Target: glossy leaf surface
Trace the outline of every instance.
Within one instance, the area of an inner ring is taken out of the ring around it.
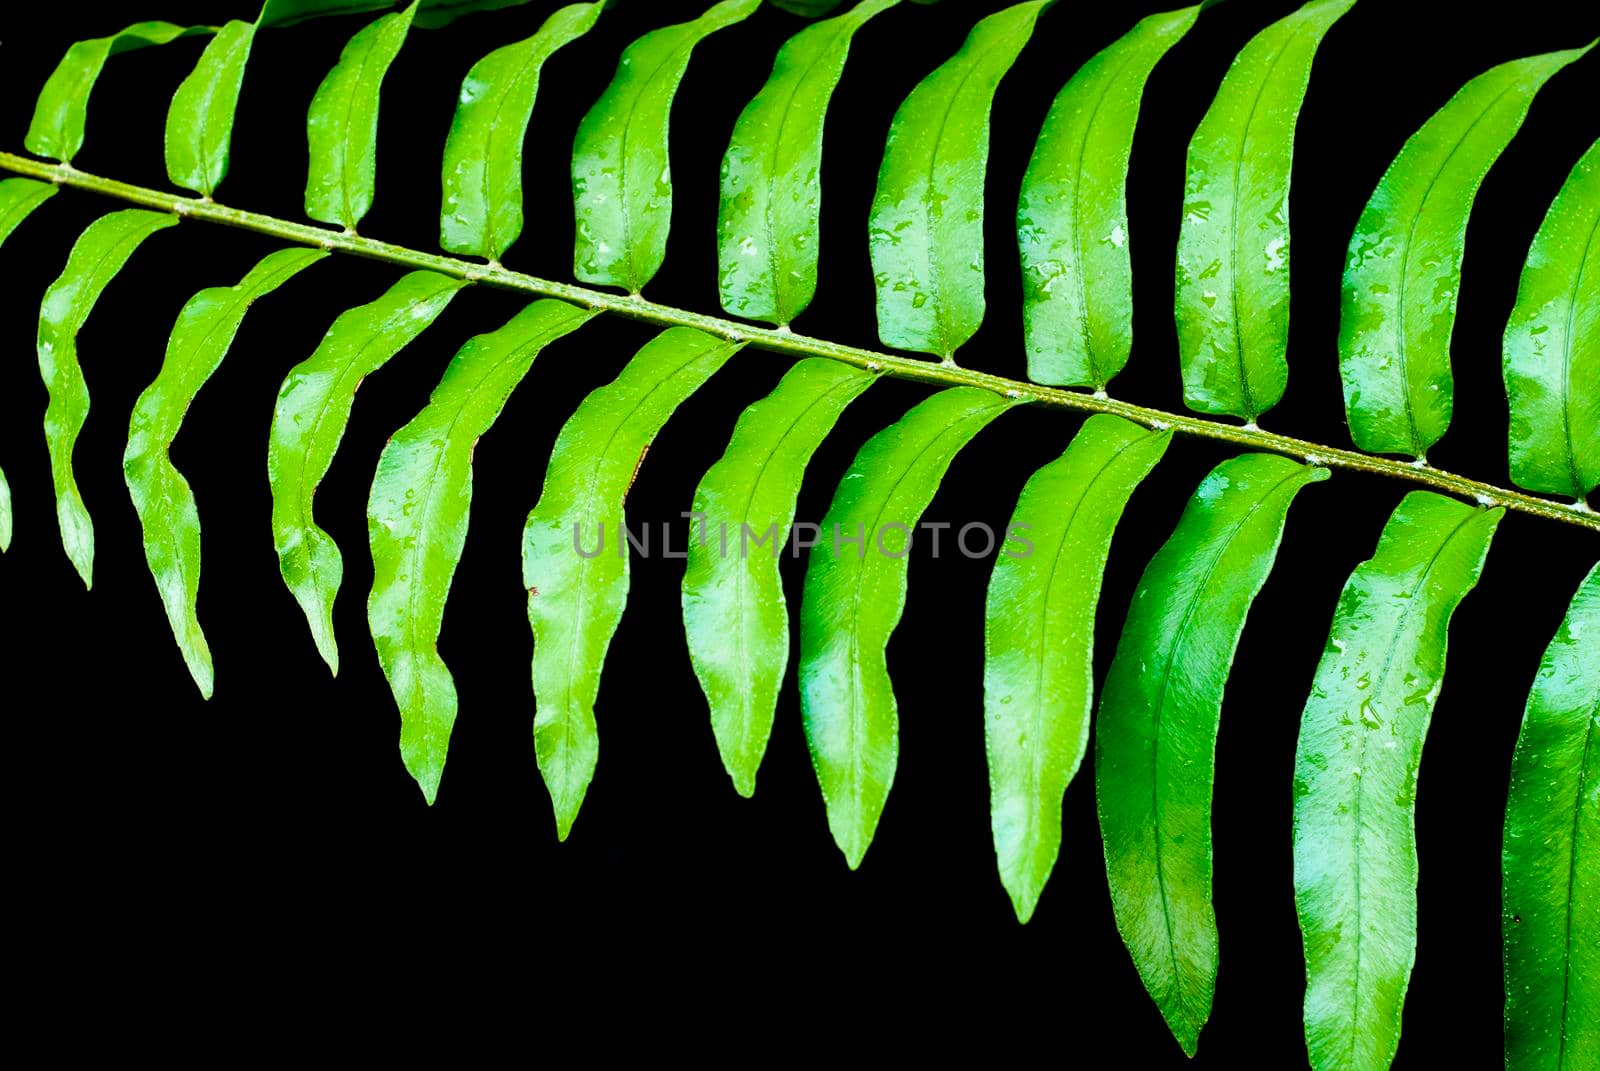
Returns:
[[[1512,480],[1528,490],[1583,498],[1600,485],[1600,144],[1598,140],[1581,158],[1552,204],[1535,238],[1526,263],[1504,340],[1503,371],[1511,411],[1509,457]]]
[[[1600,878],[1600,640],[1600,569],[1597,565],[1581,583],[1566,616],[1542,660],[1527,705],[1512,764],[1503,847],[1503,919],[1506,1007],[1506,1067],[1515,1071],[1574,1071],[1600,1066]]]
[[[75,243],[61,275],[48,288],[41,304],[37,343],[38,366],[50,398],[43,423],[50,456],[58,522],[64,550],[87,587],[92,584],[94,545],[93,524],[78,488],[73,469],[73,448],[89,413],[90,397],[77,352],[76,338],[106,286],[118,275],[134,251],[149,235],[179,223],[176,215],[129,208],[102,216],[89,226]]]
[[[911,536],[956,453],[989,423],[1016,403],[978,388],[958,387],[936,393],[866,442],[838,487],[808,561],[802,605],[799,680],[802,713],[812,760],[826,805],[829,827],[850,868],[858,867],[870,843],[893,781],[898,754],[898,711],[886,663],[886,645],[904,610]]]
[[[25,147],[36,155],[69,163],[80,149],[84,139],[88,99],[106,61],[111,55],[166,43],[181,37],[213,32],[210,27],[183,27],[167,22],[153,21],[133,24],[110,36],[76,42],[70,46],[41,91],[24,142]]]
[[[171,463],[168,451],[195,396],[222,362],[250,305],[329,253],[321,250],[290,248],[267,255],[237,285],[200,290],[183,307],[172,330],[160,372],[134,405],[123,462],[124,476],[143,531],[145,555],[175,637],[192,676],[205,699],[212,695],[213,673],[210,651],[196,614],[201,555],[200,524],[194,497],[187,481]]]
[[[453,358],[423,411],[393,435],[381,454],[368,502],[368,530],[375,577],[367,604],[368,622],[381,664],[401,713],[400,749],[403,761],[430,805],[436,796],[458,707],[453,678],[436,650],[449,588],[466,540],[472,491],[472,455],[479,438],[487,432],[543,347],[585,324],[595,313],[553,300],[534,301],[498,330],[471,338]]]
[[[1145,84],[1155,65],[1192,27],[1201,9],[1198,5],[1149,16],[1082,66],[1055,98],[1037,141],[1023,181],[1017,214],[1024,289],[1024,320],[1029,379],[1043,384],[1091,386],[1101,390],[1126,364],[1132,347],[1132,279],[1125,193],[1133,138]]]
[[[1148,565],[1136,590],[1105,685],[1096,722],[1096,794],[1108,876],[1118,928],[1148,990],[1186,1054],[1192,1056],[1211,1009],[1218,963],[1218,935],[1212,901],[1211,813],[1214,757],[1224,691],[1249,609],[1272,568],[1292,500],[1306,485],[1327,479],[1330,472],[1272,454],[1245,454],[1219,464],[1197,487],[1174,532]]]
[[[1416,950],[1416,854],[1414,816],[1418,769],[1425,733],[1443,680],[1448,623],[1455,608],[1476,583],[1503,510],[1484,511],[1430,492],[1409,493],[1385,526],[1374,557],[1356,568],[1340,597],[1302,719],[1294,776],[1294,883],[1307,966],[1305,1029],[1310,1062],[1315,1071],[1375,1071],[1389,1067],[1398,1046],[1402,1007]]]
[[[1030,477],[1018,501],[1008,530],[1029,541],[998,554],[988,587],[985,624],[985,736],[991,796],[991,822],[1000,875],[1020,922],[1029,921],[1060,849],[1062,798],[1087,748],[1093,692],[1093,649],[1095,614],[1112,536],[1129,497],[1166,451],[1172,432],[1152,432],[1113,415],[1089,416],[1065,453]]]
[[[838,362],[812,357],[795,364],[771,394],[743,411],[724,456],[702,478],[694,499],[694,525],[682,589],[683,618],[692,662],[709,704],[712,727],[724,765],[740,795],[750,797],[770,733],[790,648],[788,616],[777,560],[787,539],[807,463],[846,407],[874,381],[874,376]]]
[[[816,290],[821,196],[820,178],[824,119],[845,63],[854,33],[874,16],[900,0],[862,0],[847,13],[806,28],[785,43],[778,54],[771,76],[740,116],[722,163],[720,209],[718,223],[719,283],[722,307],[731,315],[785,325],[808,306]]]
[[[678,407],[742,346],[692,329],[674,326],[661,333],[637,353],[614,382],[591,393],[562,428],[552,453],[542,492],[524,527],[523,572],[534,639],[533,684],[536,701],[534,738],[539,767],[552,800],[559,838],[568,836],[596,766],[599,744],[594,713],[604,658],[626,602],[630,574],[623,502],[653,438]]]
[[[949,358],[979,329],[985,312],[983,218],[991,104],[1000,80],[1016,60],[1049,0],[1033,0],[1008,7],[979,21],[957,53],[917,85],[895,113],[881,165],[869,223],[871,257],[876,286],[878,334],[885,345]]]
[[[664,260],[672,208],[672,186],[668,154],[668,130],[672,103],[695,46],[712,33],[743,20],[756,10],[760,0],[722,0],[695,20],[654,30],[632,43],[624,52],[612,82],[582,120],[574,143],[572,171],[577,222],[574,268],[576,277],[585,283],[620,286],[635,294],[654,276]]]
[[[442,176],[441,246],[450,252],[499,260],[520,234],[524,224],[522,178],[524,140],[537,95],[542,67],[549,56],[591,29],[605,5],[598,3],[570,4],[553,12],[534,36],[493,51],[471,68],[461,86],[457,108],[445,145]]]
[[[1352,7],[1356,0],[1314,0],[1257,34],[1237,56],[1189,145],[1177,264],[1176,315],[1186,405],[1203,413],[1232,415],[1252,422],[1281,399],[1287,382],[1290,286],[1289,192],[1295,129],[1317,47],[1333,24]]]
[[[165,162],[169,179],[176,185],[210,197],[227,173],[233,123],[245,67],[252,47],[256,25],[235,19],[222,26],[206,47],[198,63],[177,89],[167,115],[164,144]]]
[[[417,6],[415,2],[402,11],[379,17],[354,35],[342,51],[340,59],[318,87],[308,113],[309,166],[305,196],[305,211],[309,218],[353,230],[372,205],[375,186],[376,144],[380,89],[384,77],[403,44]]]
[[[0,179],[0,245],[36,209],[57,192],[57,186],[25,178]],[[10,489],[4,473],[0,470],[0,552],[9,549],[13,531],[13,509]]]
[[[1410,138],[1383,177],[1362,214],[1351,241],[1344,273],[1339,346],[1344,396],[1352,438],[1363,451],[1422,456],[1447,430],[1454,406],[1450,351],[1468,218],[1481,180],[1521,126],[1535,95],[1548,79],[1588,50],[1582,49],[1541,55],[1502,64],[1473,79]]]
[[[336,675],[339,656],[331,616],[343,569],[342,557],[334,540],[315,523],[313,508],[316,488],[329,468],[348,422],[356,391],[364,378],[380,368],[435,320],[466,282],[425,270],[406,274],[376,301],[348,310],[335,320],[313,354],[290,371],[280,390],[272,420],[268,453],[268,472],[273,502],[271,528],[283,578],[306,616],[320,654]]]

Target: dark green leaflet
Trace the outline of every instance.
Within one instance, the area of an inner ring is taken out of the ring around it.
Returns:
[[[985,735],[991,793],[991,820],[1000,875],[1020,922],[1029,921],[1061,847],[1061,800],[1087,749],[1093,689],[1092,662],[1095,611],[1112,536],[1130,495],[1166,452],[1172,432],[1152,432],[1113,415],[1098,414],[1087,419],[1065,454],[1033,474],[1018,500],[1009,531],[1031,542],[1030,553],[1006,552],[997,557],[988,590],[985,625]]]
[[[696,536],[690,539],[682,599],[686,636],[694,667],[710,706],[711,723],[724,764],[739,794],[750,797],[769,736],[790,647],[788,619],[777,561],[794,518],[796,499],[808,462],[845,408],[875,380],[871,375],[838,362],[813,357],[795,364],[771,394],[743,411],[724,456],[704,475],[694,497]]]
[[[309,166],[305,196],[305,211],[309,218],[353,230],[372,205],[375,183],[376,141],[380,88],[384,76],[403,44],[417,6],[415,2],[402,11],[380,17],[355,34],[342,51],[340,59],[318,87],[308,113]]]
[[[1314,0],[1257,34],[1236,57],[1189,146],[1177,264],[1176,315],[1187,406],[1202,413],[1234,415],[1252,423],[1281,399],[1289,376],[1286,355],[1289,325],[1289,190],[1295,128],[1317,48],[1328,29],[1355,4],[1355,0]]]
[[[585,283],[620,286],[635,294],[654,276],[664,259],[673,201],[668,154],[668,128],[672,102],[695,46],[711,33],[741,21],[755,11],[761,0],[722,0],[695,20],[658,29],[636,40],[624,52],[612,82],[581,122],[574,145],[572,169],[577,225],[574,261],[575,276]]]
[[[536,98],[542,65],[555,51],[586,33],[594,24],[605,5],[598,3],[569,4],[552,14],[533,37],[493,51],[470,69],[462,85],[457,109],[446,142],[442,171],[441,246],[452,253],[485,257],[496,263],[520,234],[523,226],[522,184],[523,142]]]
[[[1245,454],[1219,464],[1198,486],[1172,535],[1147,566],[1137,589],[1102,694],[1096,724],[1096,794],[1108,876],[1118,927],[1146,986],[1186,1054],[1192,1056],[1211,1009],[1218,959],[1218,938],[1212,902],[1211,815],[1214,753],[1225,687],[1248,611],[1273,565],[1292,500],[1306,485],[1328,479],[1330,472],[1276,455]]]
[[[828,13],[840,6],[843,0],[772,0],[773,4],[781,9],[806,17],[817,17]]]
[[[895,114],[880,170],[868,228],[876,288],[879,336],[885,345],[939,356],[947,361],[977,330],[984,316],[983,215],[991,104],[996,89],[1030,37],[1037,17],[1051,0],[1029,0],[986,17],[975,26],[959,51],[914,88]]]
[[[871,841],[894,776],[898,752],[898,714],[884,652],[904,608],[911,536],[956,453],[991,421],[1017,403],[979,388],[957,387],[936,393],[864,444],[837,489],[808,562],[802,604],[799,679],[803,717],[812,760],[827,807],[829,827],[850,868],[858,867]]]
[[[234,117],[245,66],[252,46],[256,25],[236,20],[225,24],[208,44],[196,66],[178,87],[167,115],[164,146],[167,173],[173,184],[209,197],[226,175]]]
[[[368,503],[368,529],[375,576],[367,607],[369,626],[381,664],[401,713],[400,749],[403,761],[430,805],[435,800],[457,709],[456,687],[436,648],[448,591],[466,539],[472,490],[472,454],[478,440],[491,426],[543,347],[586,324],[596,313],[553,300],[534,301],[500,329],[471,338],[453,358],[425,408],[389,440],[379,460]]]
[[[46,291],[41,306],[36,346],[40,371],[50,399],[43,423],[50,457],[58,521],[64,550],[87,587],[92,585],[94,542],[92,521],[79,493],[72,467],[73,448],[89,412],[90,398],[76,349],[76,338],[106,286],[117,276],[135,250],[149,235],[179,223],[176,215],[129,208],[102,216],[87,228],[74,245],[62,273]]]
[[[1448,624],[1456,605],[1476,584],[1502,510],[1483,511],[1430,492],[1409,493],[1386,525],[1373,558],[1359,565],[1342,591],[1301,724],[1294,779],[1294,882],[1307,964],[1305,1027],[1310,1062],[1317,1071],[1375,1071],[1389,1067],[1398,1045],[1402,1006],[1415,954],[1417,861],[1414,832],[1415,791],[1423,740],[1443,678]]]
[[[559,838],[567,838],[597,764],[598,740],[594,712],[604,658],[626,602],[630,577],[623,502],[651,441],[677,408],[742,346],[683,326],[663,331],[637,353],[614,382],[591,393],[562,428],[552,453],[540,498],[527,520],[523,536],[523,573],[534,640],[533,683],[536,700],[534,738],[539,767],[552,800]]]
[[[1126,365],[1132,346],[1132,282],[1125,191],[1134,132],[1145,84],[1156,63],[1191,29],[1202,7],[1196,6],[1149,16],[1082,66],[1056,97],[1036,143],[1021,189],[1017,217],[1024,286],[1024,320],[1029,379],[1043,384],[1092,386],[1101,390]]]
[[[264,26],[288,26],[308,19],[331,15],[359,13],[398,7],[400,0],[267,0],[257,24]],[[529,0],[422,0],[415,18],[415,26],[430,29],[442,27],[466,14],[523,5]]]
[[[1449,349],[1453,329],[1468,216],[1482,178],[1519,129],[1536,93],[1550,77],[1585,53],[1588,48],[1531,57],[1502,64],[1473,79],[1409,139],[1380,182],[1360,218],[1350,244],[1344,273],[1339,345],[1344,397],[1353,440],[1362,451],[1422,456],[1446,432],[1453,410],[1453,385]]]
[[[36,155],[69,163],[83,145],[88,98],[107,59],[112,55],[145,47],[164,44],[180,37],[212,33],[212,27],[181,27],[170,23],[155,21],[134,24],[111,36],[76,42],[71,45],[40,93],[24,143],[25,147]]]
[[[1565,494],[1581,500],[1600,484],[1600,144],[1598,140],[1581,158],[1548,211],[1530,250],[1504,340],[1503,369],[1511,413],[1509,455],[1511,475],[1517,484],[1531,491]]]
[[[1600,879],[1600,641],[1600,566],[1595,566],[1580,585],[1566,617],[1545,654],[1529,698],[1512,765],[1503,848],[1503,923],[1506,1006],[1506,1068],[1570,1071],[1600,1067]]]
[[[466,282],[427,271],[415,271],[404,276],[376,301],[348,310],[336,319],[313,354],[290,371],[280,390],[273,416],[268,451],[268,474],[273,497],[272,530],[283,578],[305,614],[319,652],[337,675],[338,651],[330,613],[342,578],[342,557],[332,538],[315,524],[313,509],[315,490],[330,466],[348,421],[356,391],[364,378],[381,367],[436,319]]]
[[[57,186],[24,178],[12,178],[0,181],[0,244],[36,209],[57,192]],[[0,553],[9,549],[13,531],[13,515],[10,489],[4,473],[0,470]]]
[[[740,116],[723,160],[718,230],[721,305],[729,314],[784,325],[809,306],[816,289],[821,190],[820,179],[823,126],[829,102],[840,78],[854,33],[875,15],[895,5],[900,0],[862,0],[845,15],[810,26],[787,41],[778,54],[771,76]]]
[[[204,698],[210,698],[214,684],[210,652],[196,615],[201,548],[199,519],[193,494],[186,480],[171,463],[167,453],[195,396],[222,362],[250,305],[329,253],[293,247],[275,252],[262,259],[236,286],[211,288],[198,292],[183,307],[172,330],[160,372],[138,400],[132,414],[123,465],[125,479],[142,527],[146,559],[183,657]]]

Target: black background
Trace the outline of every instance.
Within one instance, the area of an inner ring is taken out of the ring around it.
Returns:
[[[530,744],[533,704],[518,540],[557,430],[586,392],[611,380],[653,329],[605,317],[544,354],[477,451],[472,527],[439,644],[460,691],[460,711],[438,803],[429,809],[398,760],[396,711],[365,632],[365,495],[384,439],[417,411],[460,342],[506,321],[525,299],[475,287],[363,389],[317,513],[344,550],[346,573],[335,616],[344,669],[331,681],[276,570],[264,449],[277,386],[343,308],[375,299],[400,273],[384,264],[332,257],[257,305],[172,450],[200,502],[205,560],[199,607],[218,667],[216,698],[202,702],[175,650],[146,567],[119,463],[132,402],[157,372],[171,321],[195,289],[235,282],[276,241],[195,222],[153,236],[106,292],[79,340],[94,407],[75,454],[79,481],[97,524],[96,588],[86,594],[59,547],[40,423],[47,399],[31,360],[36,307],[77,233],[116,203],[66,190],[17,230],[0,253],[1,459],[15,495],[16,539],[0,565],[9,764],[23,775],[7,824],[58,973],[90,954],[111,972],[201,955],[231,968],[277,958],[297,964],[309,992],[343,984],[351,967],[386,961],[421,992],[482,973],[428,965],[435,952],[465,948],[536,991],[544,1014],[642,989],[697,1006],[677,1028],[777,1024],[830,1040],[849,1023],[904,1042],[970,1036],[1042,1044],[1060,1060],[1147,1068],[1184,1065],[1121,945],[1109,910],[1088,767],[1067,791],[1062,855],[1033,922],[1019,927],[994,871],[981,707],[983,600],[990,562],[914,553],[906,615],[888,651],[902,718],[899,771],[873,847],[854,874],[831,843],[800,725],[792,667],[754,800],[738,799],[720,765],[681,636],[678,562],[638,561],[598,701],[602,759],[572,837],[559,845]],[[1592,532],[1512,513],[1501,525],[1482,584],[1458,612],[1418,801],[1420,941],[1397,1066],[1493,1066],[1500,1048],[1499,841],[1510,752],[1539,656],[1600,545]],[[1198,1066],[1300,1066],[1303,974],[1291,886],[1290,783],[1298,720],[1339,589],[1407,488],[1384,478],[1342,473],[1297,500],[1275,571],[1254,606],[1228,690],[1217,757],[1214,833],[1222,971]],[[1299,125],[1293,186],[1294,294],[1289,393],[1264,426],[1345,446],[1335,347],[1343,252],[1362,205],[1401,143],[1466,80],[1499,61],[1588,42],[1600,24],[1591,5],[1528,0],[1478,19],[1452,4],[1365,0],[1331,30],[1320,52]],[[1455,347],[1456,425],[1430,456],[1441,467],[1504,485],[1506,422],[1498,347],[1528,244],[1559,185],[1595,135],[1600,55],[1554,77],[1481,190],[1470,228]],[[891,9],[860,31],[827,125],[821,286],[796,330],[859,345],[876,345],[865,222],[884,136],[896,104],[998,1]],[[1115,396],[1181,410],[1170,296],[1186,144],[1232,57],[1253,33],[1296,6],[1286,0],[1238,0],[1206,12],[1150,79],[1136,141],[1129,197],[1137,308],[1136,349]],[[987,325],[959,357],[972,368],[1024,377],[1013,210],[1027,156],[1051,98],[1081,62],[1163,3],[1063,4],[1048,12],[996,99],[989,173]],[[674,230],[653,300],[715,313],[717,166],[734,120],[801,19],[768,8],[699,46],[673,116]],[[412,33],[384,85],[376,204],[361,232],[424,250],[437,247],[438,161],[461,75],[486,51],[531,33],[553,2]],[[547,64],[526,150],[528,225],[507,266],[557,280],[571,279],[570,137],[628,40],[697,6],[627,0]],[[224,203],[299,220],[306,161],[303,111],[362,15],[261,33],[245,79]],[[204,45],[187,40],[111,59],[91,103],[80,169],[165,189],[161,142],[165,103]],[[771,390],[789,359],[749,350],[682,408],[656,442],[627,504],[631,521],[676,520],[745,405]],[[1067,445],[1078,417],[1023,409],[998,421],[957,458],[926,519],[1003,526],[1025,478]],[[190,22],[254,17],[254,3],[151,2],[87,16],[78,4],[7,35],[0,72],[0,145],[20,152],[34,96],[68,42],[144,17]],[[1102,596],[1096,666],[1103,677],[1133,585],[1201,477],[1234,449],[1182,439],[1133,498],[1117,534]],[[811,464],[797,516],[818,521],[858,445],[928,393],[890,380],[854,404]],[[785,560],[790,607],[797,606],[804,561]],[[960,1014],[918,1015],[925,997]],[[602,971],[598,989],[569,980]]]

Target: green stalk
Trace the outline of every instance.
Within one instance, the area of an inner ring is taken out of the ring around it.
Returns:
[[[823,357],[894,377],[941,386],[970,386],[1055,408],[1117,415],[1143,426],[1289,456],[1316,465],[1387,476],[1471,499],[1485,507],[1499,507],[1600,531],[1600,515],[1582,502],[1564,503],[1476,481],[1428,466],[1324,445],[1247,426],[1232,425],[1136,405],[1099,395],[1046,387],[940,363],[888,354],[660,305],[647,300],[534,277],[499,267],[414,250],[361,236],[290,221],[87,174],[67,164],[52,164],[0,151],[0,169],[101,194],[189,218],[246,229],[292,242],[375,259],[412,269],[424,269],[473,282],[563,301],[663,326],[684,326],[787,355]]]

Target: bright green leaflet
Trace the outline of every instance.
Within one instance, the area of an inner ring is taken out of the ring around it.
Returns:
[[[1473,79],[1410,138],[1386,172],[1362,214],[1351,241],[1344,272],[1339,347],[1344,396],[1352,438],[1361,451],[1422,456],[1446,432],[1453,410],[1453,383],[1449,350],[1457,302],[1468,217],[1481,180],[1522,124],[1533,99],[1546,80],[1585,53],[1588,48],[1531,57],[1502,64]]]
[[[552,800],[559,838],[568,836],[597,763],[598,741],[594,710],[605,655],[625,606],[630,579],[623,502],[650,443],[673,412],[742,346],[689,328],[674,327],[663,331],[637,353],[614,382],[589,394],[559,432],[538,502],[526,521],[523,537],[523,573],[534,640],[533,683],[536,700],[534,739],[539,768]]]
[[[694,497],[694,536],[689,542],[681,602],[691,660],[709,704],[712,727],[725,768],[741,796],[750,797],[770,733],[790,647],[788,617],[777,561],[794,518],[797,495],[809,460],[847,406],[875,381],[872,375],[834,361],[814,357],[795,364],[772,393],[743,411],[724,456],[704,475]]]
[[[354,35],[342,51],[340,59],[318,87],[308,113],[309,168],[305,196],[305,214],[317,221],[341,225],[351,231],[371,207],[375,184],[376,140],[381,81],[403,44],[417,5],[414,1],[406,10],[380,17]]]
[[[991,421],[1017,403],[979,388],[959,387],[936,393],[864,444],[837,489],[808,562],[802,603],[799,678],[802,712],[811,757],[826,804],[830,830],[851,869],[858,867],[868,848],[892,784],[898,755],[898,713],[886,661],[886,647],[904,608],[912,534],[956,453]]]
[[[179,223],[177,215],[129,208],[102,216],[87,228],[74,245],[62,273],[47,290],[41,305],[36,347],[40,371],[50,398],[43,423],[51,464],[59,528],[64,549],[87,588],[92,585],[94,538],[92,521],[79,492],[74,475],[72,457],[75,444],[89,412],[90,398],[76,348],[76,338],[106,286],[118,275],[134,251],[149,235]]]
[[[1113,415],[1089,416],[1065,453],[1032,475],[1017,502],[1009,530],[1032,543],[1025,554],[1008,549],[997,557],[988,590],[985,621],[985,736],[991,794],[991,819],[999,873],[1021,923],[1030,919],[1060,851],[1062,796],[1081,763],[1088,741],[1093,689],[1092,665],[1095,612],[1112,536],[1129,497],[1165,453],[1172,432],[1152,432]]]
[[[582,119],[574,144],[572,174],[577,222],[574,262],[575,277],[586,283],[620,286],[635,294],[652,278],[664,260],[672,206],[672,188],[668,156],[668,130],[672,102],[694,47],[711,33],[742,21],[757,9],[761,0],[723,0],[697,19],[659,29],[640,37],[625,50],[611,83]]]
[[[785,325],[809,305],[816,290],[821,193],[820,176],[824,121],[831,97],[840,79],[854,33],[873,16],[895,5],[900,0],[863,0],[845,15],[809,26],[786,42],[778,53],[770,79],[740,115],[722,164],[718,227],[719,285],[722,307],[731,315]]]
[[[1002,10],[979,21],[956,54],[917,85],[895,113],[881,166],[868,225],[875,282],[879,336],[885,345],[937,355],[947,361],[979,329],[985,311],[983,220],[991,103],[999,83],[1030,37],[1037,17],[1052,0],[1032,0]]]
[[[1024,286],[1024,321],[1029,379],[1042,384],[1091,386],[1101,391],[1126,364],[1132,347],[1132,282],[1125,194],[1133,137],[1146,81],[1157,63],[1192,27],[1202,7],[1196,6],[1143,18],[1132,30],[1086,62],[1055,98],[1037,141],[1021,188],[1017,217]]]
[[[342,559],[335,541],[315,523],[313,508],[316,489],[331,464],[347,424],[357,389],[364,378],[385,364],[436,319],[466,282],[431,272],[417,270],[403,277],[376,301],[346,311],[335,320],[313,354],[290,371],[279,392],[271,426],[267,469],[273,499],[272,528],[281,574],[305,615],[320,653],[335,675],[338,671],[338,653],[331,615],[342,577]]]
[[[1211,1009],[1218,962],[1218,936],[1212,901],[1211,812],[1215,747],[1225,687],[1249,609],[1272,568],[1292,500],[1306,485],[1328,479],[1330,472],[1277,455],[1246,454],[1221,463],[1198,486],[1173,533],[1147,566],[1136,592],[1103,690],[1096,722],[1095,780],[1107,873],[1118,928],[1148,990],[1185,1053],[1192,1056]]]
[[[465,543],[472,492],[472,455],[478,440],[495,422],[511,394],[544,346],[579,328],[597,313],[549,299],[533,302],[498,330],[471,338],[453,358],[425,408],[391,438],[381,454],[366,511],[375,579],[367,604],[369,626],[381,664],[401,713],[400,749],[403,761],[431,806],[436,797],[457,709],[456,686],[436,648],[448,592]]]
[[[77,42],[71,45],[40,93],[24,143],[27,150],[39,156],[69,163],[81,148],[84,138],[88,99],[108,56],[145,47],[164,44],[180,37],[212,33],[212,27],[181,27],[167,22],[154,21],[132,24],[115,35]]]
[[[1357,567],[1342,592],[1302,720],[1294,776],[1294,877],[1296,902],[1306,955],[1305,1033],[1311,1065],[1318,1071],[1378,1071],[1389,1067],[1398,1046],[1402,1007],[1415,955],[1417,862],[1414,817],[1418,768],[1427,726],[1443,680],[1448,623],[1455,607],[1477,582],[1502,509],[1485,511],[1430,492],[1409,493],[1385,526],[1374,557]]]
[[[1586,1071],[1600,1066],[1600,878],[1600,568],[1596,566],[1581,583],[1563,623],[1543,657],[1528,703],[1513,759],[1503,847],[1503,924],[1506,1006],[1506,1067],[1513,1070]]]
[[[250,305],[329,253],[293,247],[266,255],[236,286],[211,288],[198,292],[183,307],[172,330],[160,372],[139,398],[132,413],[123,463],[125,480],[141,523],[146,558],[183,657],[202,695],[209,700],[214,686],[211,654],[196,614],[201,554],[200,524],[194,497],[187,481],[171,463],[168,451],[194,398],[222,362]]]
[[[1600,485],[1600,144],[1598,140],[1581,158],[1551,206],[1535,238],[1526,263],[1504,339],[1503,371],[1511,413],[1509,455],[1511,476],[1517,484],[1531,491],[1569,495],[1580,500]]]
[[[1317,48],[1327,32],[1356,0],[1314,0],[1257,34],[1235,58],[1219,91],[1189,145],[1182,220],[1177,253],[1175,308],[1186,405],[1199,412],[1237,416],[1251,423],[1280,400],[1286,387],[1290,294],[1289,192],[1295,129]]]
[[[524,223],[522,183],[523,143],[536,98],[542,65],[555,51],[589,31],[605,5],[601,3],[571,4],[552,14],[533,37],[496,50],[473,66],[462,83],[457,109],[446,142],[442,169],[441,246],[452,253],[485,257],[496,263],[520,234]]]
[[[36,209],[57,192],[57,186],[24,178],[13,178],[0,181],[0,244]],[[4,473],[0,470],[0,553],[9,549],[13,531],[13,515],[10,489]]]
[[[256,25],[236,20],[225,24],[208,44],[196,66],[176,90],[166,120],[164,148],[167,173],[173,184],[209,197],[227,174],[232,129],[240,88],[256,30]]]

